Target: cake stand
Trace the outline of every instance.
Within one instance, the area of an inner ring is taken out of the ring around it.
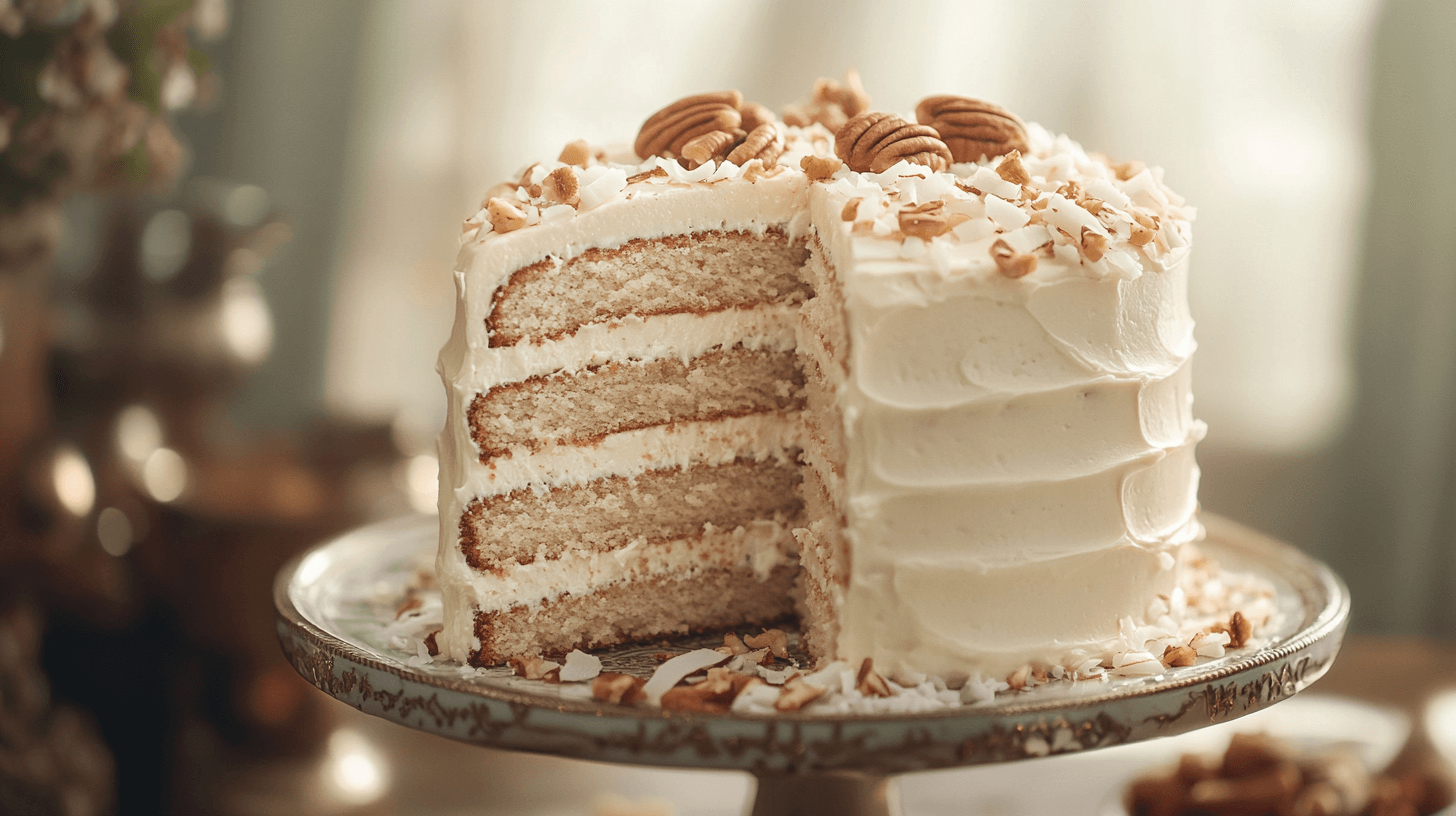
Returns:
[[[397,605],[423,565],[432,561],[438,527],[434,517],[414,516],[362,528],[305,552],[282,569],[274,583],[278,635],[287,658],[307,681],[342,702],[404,726],[483,746],[615,763],[749,771],[759,780],[752,814],[890,814],[900,812],[891,777],[906,772],[1028,759],[1120,745],[1226,722],[1286,699],[1325,674],[1338,651],[1350,608],[1348,589],[1327,567],[1291,546],[1220,518],[1204,516],[1210,534],[1202,549],[1226,568],[1260,575],[1275,586],[1278,615],[1258,647],[1232,650],[1223,657],[1150,677],[1047,685],[999,696],[991,703],[912,714],[836,715],[801,712],[771,716],[682,713],[596,702],[577,684],[554,685],[513,677],[508,669],[477,671],[426,661],[400,641]],[[598,652],[606,669],[648,676],[655,667],[658,645]],[[673,650],[721,644],[721,637],[705,636],[672,639]]]

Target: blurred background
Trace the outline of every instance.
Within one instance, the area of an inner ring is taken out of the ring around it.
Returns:
[[[627,141],[648,113],[689,92],[732,87],[773,108],[806,99],[814,79],[857,68],[877,108],[905,112],[931,92],[986,97],[1110,156],[1164,166],[1169,184],[1198,207],[1191,304],[1199,324],[1195,395],[1211,433],[1200,448],[1204,507],[1294,542],[1330,562],[1354,590],[1355,668],[1420,656],[1456,681],[1456,584],[1456,313],[1456,4],[1440,0],[885,2],[506,3],[444,0],[0,0],[0,813],[528,812],[692,810],[671,797],[682,777],[513,757],[397,734],[313,693],[281,659],[272,630],[270,579],[298,550],[363,521],[434,507],[434,436],[443,420],[443,393],[432,367],[453,317],[452,268],[460,225],[490,185],[571,140]],[[630,804],[544,797],[532,783],[559,772],[609,793],[669,796]],[[711,776],[703,790],[740,808],[747,780]],[[461,790],[419,781],[429,768],[471,778]],[[933,774],[948,800],[971,777]]]

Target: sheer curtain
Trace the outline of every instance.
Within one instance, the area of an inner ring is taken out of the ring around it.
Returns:
[[[572,139],[629,140],[647,114],[671,100],[699,90],[734,87],[773,107],[802,99],[815,79],[857,67],[877,107],[905,112],[929,92],[958,92],[992,99],[1115,157],[1136,157],[1166,168],[1169,182],[1199,206],[1193,297],[1201,345],[1196,368],[1198,412],[1212,427],[1209,445],[1279,451],[1304,450],[1326,443],[1340,426],[1350,388],[1346,325],[1365,172],[1363,137],[1365,39],[1375,0],[1300,0],[1296,2],[958,2],[954,3],[778,2],[482,4],[460,0],[377,0],[369,9],[355,142],[348,145],[351,176],[328,356],[327,393],[332,409],[399,420],[423,446],[441,416],[441,391],[431,369],[453,313],[450,278],[458,225],[491,184]]]
[[[1456,228],[1456,141],[1456,55],[1449,46],[1456,38],[1456,5],[1444,2],[1387,4],[1378,29],[1369,130],[1373,160],[1362,281],[1358,297],[1356,360],[1359,386],[1348,437],[1341,447],[1339,488],[1326,515],[1335,521],[1322,551],[1352,586],[1357,619],[1367,628],[1456,638]]]

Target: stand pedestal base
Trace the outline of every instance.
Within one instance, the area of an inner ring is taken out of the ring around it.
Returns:
[[[845,816],[902,816],[898,786],[890,777],[850,774],[820,774],[816,775],[766,775],[757,777],[757,788],[749,816],[810,816],[829,813]]]

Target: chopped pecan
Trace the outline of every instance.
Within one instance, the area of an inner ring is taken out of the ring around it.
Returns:
[[[897,215],[899,228],[906,235],[929,240],[948,231],[951,226],[944,210],[944,201],[936,200],[914,207],[903,208]]]
[[[565,145],[558,157],[558,161],[567,164],[585,168],[591,157],[591,150],[587,140],[579,139]]]
[[[769,629],[758,635],[751,635],[744,638],[744,644],[753,649],[768,648],[775,657],[783,659],[788,659],[787,642],[787,634],[780,629]]]
[[[1197,654],[1195,650],[1186,645],[1171,645],[1166,648],[1162,658],[1162,663],[1168,667],[1184,667],[1194,665],[1197,659]]]
[[[811,181],[828,181],[840,168],[843,164],[839,159],[831,157],[822,157],[809,155],[802,158],[799,164]]]
[[[934,128],[913,124],[899,117],[880,112],[865,112],[851,119],[835,134],[835,154],[854,171],[881,173],[902,160],[927,166],[936,171],[945,170],[953,156]]]
[[[1118,164],[1112,164],[1111,167],[1119,180],[1127,181],[1146,169],[1146,165],[1142,161],[1136,160],[1130,160],[1130,161]]]
[[[1133,245],[1141,247],[1146,245],[1154,240],[1154,232],[1141,224],[1134,223],[1131,227],[1131,234],[1128,241]]]
[[[538,655],[524,655],[509,658],[507,662],[512,668],[516,676],[531,680],[549,680],[551,675],[555,674],[559,677],[560,664],[546,660]]]
[[[942,95],[929,97],[921,101],[916,109],[916,120],[935,129],[949,148],[955,162],[972,162],[1007,154],[1013,150],[1024,152],[1029,148],[1024,124],[1014,114],[992,103],[961,96]]]
[[[443,630],[433,630],[424,637],[424,643],[428,652],[432,656],[437,656],[441,653],[437,641],[437,637]]]
[[[574,171],[568,165],[552,171],[542,183],[542,189],[547,199],[554,202],[574,205],[579,202],[579,181]]]
[[[991,255],[1000,273],[1009,278],[1020,278],[1035,270],[1037,263],[1036,255],[1016,253],[1004,239],[998,239],[991,246]]]
[[[749,647],[744,644],[743,640],[733,633],[724,634],[723,645],[728,648],[728,653],[732,655],[746,654],[750,651]]]
[[[665,178],[669,175],[662,167],[655,167],[651,170],[635,174],[625,181],[629,184],[645,181],[650,178]]]
[[[490,222],[494,230],[499,233],[509,232],[525,226],[526,215],[512,203],[502,198],[489,198],[485,206]]]
[[[863,198],[854,198],[847,201],[841,211],[841,220],[851,222],[856,220],[858,214],[858,210]]]
[[[695,95],[681,99],[654,113],[643,125],[634,144],[635,153],[642,158],[657,155],[673,158],[681,156],[681,150],[688,142],[697,137],[715,131],[731,132],[740,126],[742,118],[737,108],[742,102],[741,94],[735,90]]]
[[[675,687],[666,692],[661,699],[661,707],[665,710],[675,710],[706,713],[724,713],[730,710],[733,701],[746,685],[755,678],[749,675],[734,673],[723,667],[709,669],[706,679],[695,684]]]
[[[594,699],[610,703],[630,705],[646,698],[642,688],[646,679],[618,672],[603,672],[592,681],[592,695]]]
[[[1080,248],[1083,254],[1089,261],[1096,262],[1104,256],[1108,243],[1107,238],[1088,227],[1082,227],[1080,239]]]
[[[766,168],[775,165],[784,148],[779,128],[774,122],[768,122],[758,126],[749,132],[746,138],[728,153],[727,160],[741,167],[754,159],[759,159]]]
[[[1230,637],[1229,647],[1238,648],[1247,645],[1253,634],[1253,624],[1240,611],[1236,611],[1232,614],[1227,631]]]
[[[782,712],[794,712],[823,695],[828,689],[806,682],[800,675],[795,675],[785,683],[774,705],[775,709]]]
[[[861,664],[857,674],[855,687],[863,696],[886,697],[892,696],[892,692],[883,676],[873,670],[873,658],[867,656]]]
[[[1004,155],[996,168],[996,173],[1003,179],[1019,185],[1026,185],[1031,182],[1031,178],[1021,160],[1021,154],[1019,150],[1014,149]],[[1070,195],[1069,198],[1075,199],[1076,195]]]

